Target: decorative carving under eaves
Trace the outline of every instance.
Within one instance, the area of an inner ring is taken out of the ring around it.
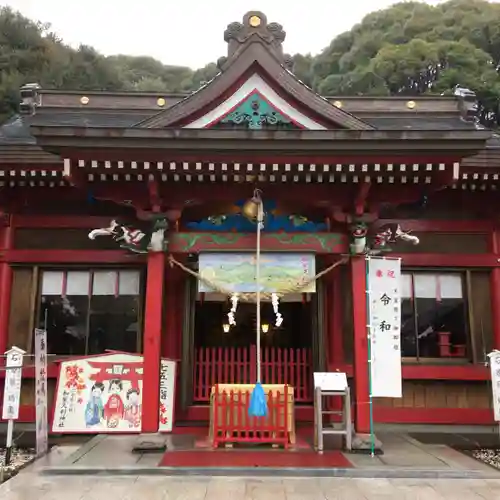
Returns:
[[[92,240],[99,236],[110,236],[115,241],[120,243],[120,248],[128,250],[134,253],[148,253],[149,251],[158,252],[165,251],[167,247],[167,241],[165,237],[165,232],[168,228],[168,223],[163,215],[151,217],[149,229],[143,231],[140,229],[126,225],[117,220],[112,220],[109,227],[103,228],[95,229],[89,233],[88,237]]]
[[[292,129],[300,128],[292,122],[289,118],[261,97],[258,93],[254,92],[243,101],[231,112],[214,125],[215,128],[243,128],[253,130],[259,130],[267,128]]]
[[[351,237],[350,250],[351,254],[356,255],[364,254],[373,255],[377,255],[382,253],[391,251],[392,249],[388,244],[395,244],[399,241],[407,242],[416,245],[420,242],[418,237],[404,231],[399,224],[387,224],[380,227],[371,235],[369,235],[368,227],[366,223],[360,220],[356,220],[351,223],[350,228]]]
[[[323,232],[328,230],[326,223],[313,221],[302,215],[286,213],[279,213],[276,209],[276,203],[272,200],[266,200],[264,203],[264,225],[263,232],[267,232],[312,233]],[[241,212],[245,202],[241,201],[235,204],[230,213],[213,215],[198,221],[187,222],[186,227],[191,230],[196,231],[235,232],[242,233],[254,233],[256,229],[256,221],[247,217]]]

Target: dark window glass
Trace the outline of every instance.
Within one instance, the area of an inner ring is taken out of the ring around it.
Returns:
[[[45,271],[42,276],[42,292],[40,304],[39,327],[47,326],[48,353],[59,355],[76,355],[99,354],[109,350],[137,352],[140,335],[139,319],[140,305],[139,271],[102,271]]]
[[[468,325],[464,292],[463,276],[459,273],[444,273],[440,274],[416,273],[403,273],[402,328],[402,353],[405,357],[428,358],[467,358]]]

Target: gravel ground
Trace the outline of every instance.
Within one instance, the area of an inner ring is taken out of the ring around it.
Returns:
[[[28,464],[34,460],[36,456],[35,449],[31,448],[12,448],[11,461],[9,465],[5,467],[5,448],[0,448],[0,469],[3,469],[3,477],[5,481],[14,475],[21,469]],[[2,474],[0,470],[0,476]]]
[[[476,459],[496,468],[500,470],[500,449],[480,449],[471,451],[471,456]]]

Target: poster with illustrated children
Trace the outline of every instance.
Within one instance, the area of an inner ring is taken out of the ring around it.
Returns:
[[[104,355],[70,360],[61,363],[52,427],[52,432],[61,434],[68,433],[137,433],[141,432],[143,373],[143,356],[123,353],[113,353]],[[161,360],[161,369],[159,403],[160,432],[168,432],[172,431],[175,384],[176,361]]]

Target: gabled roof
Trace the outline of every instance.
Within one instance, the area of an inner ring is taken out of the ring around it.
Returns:
[[[265,15],[259,12],[249,12],[244,16],[243,23],[232,23],[226,31],[225,38],[229,45],[228,57],[221,65],[221,72],[210,82],[178,103],[137,124],[137,128],[162,128],[169,127],[206,128],[212,125],[239,106],[251,95],[256,92],[263,98],[279,113],[286,115],[298,124],[299,128],[318,130],[333,129],[371,130],[375,127],[336,106],[317,94],[294,76],[286,66],[286,57],[283,53],[281,43],[286,37],[282,27],[276,23],[268,24]]]

